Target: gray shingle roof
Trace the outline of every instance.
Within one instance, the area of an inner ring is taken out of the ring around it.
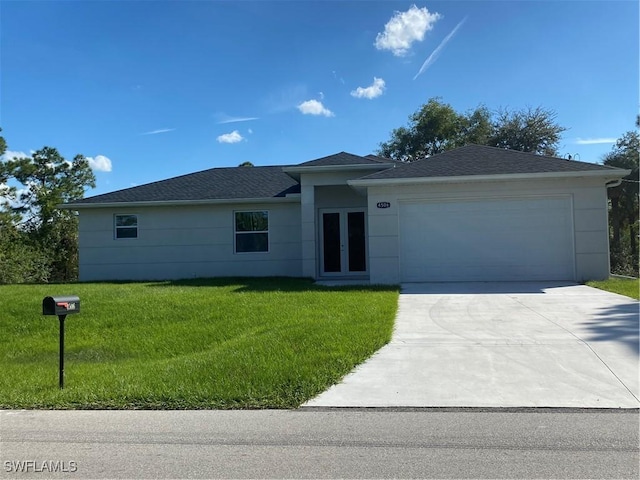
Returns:
[[[397,163],[391,160],[371,155],[364,157],[343,152],[303,163],[296,166],[321,166],[378,165],[383,169],[385,164],[394,163],[396,168],[390,168],[365,176],[360,179],[394,179],[428,177],[452,177],[459,176],[569,172],[604,171],[620,172],[620,169],[596,164],[478,145],[469,145],[411,163]],[[70,202],[72,204],[93,204],[112,203],[229,200],[269,198],[282,198],[289,194],[300,193],[300,185],[296,180],[283,171],[283,166],[266,166],[262,167],[245,167],[215,168]]]
[[[392,160],[382,158],[371,155],[364,157],[344,152],[339,153],[302,163],[297,165],[302,167],[313,166],[331,166],[364,165],[374,165],[386,163],[392,163]]]
[[[363,177],[367,179],[393,179],[423,177],[446,177],[484,175],[548,173],[565,172],[576,172],[618,170],[612,167],[554,157],[542,156],[536,154],[479,145],[468,145],[463,147],[441,153],[425,159],[400,165]]]
[[[378,161],[382,163],[395,163],[399,162],[398,160],[390,159],[391,158],[381,157],[373,154],[369,154],[365,156],[366,158]]]
[[[282,166],[265,166],[263,167],[249,167],[215,168],[113,192],[86,198],[72,202],[74,204],[86,204],[167,201],[187,201],[254,198],[276,198],[300,192],[300,184],[282,171]]]

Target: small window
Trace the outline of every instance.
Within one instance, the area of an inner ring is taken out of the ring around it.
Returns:
[[[268,252],[268,211],[252,211],[250,212],[235,212],[235,253],[261,252]]]
[[[137,238],[138,236],[137,215],[115,215],[115,239],[132,238]]]

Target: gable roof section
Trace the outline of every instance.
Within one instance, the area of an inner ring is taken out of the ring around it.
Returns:
[[[345,152],[338,153],[299,164],[284,167],[284,171],[295,179],[299,181],[301,174],[330,173],[349,172],[350,175],[359,170],[359,176],[378,171],[392,167],[396,163],[394,160],[378,157],[374,155],[360,156]]]
[[[211,200],[268,199],[275,198],[283,198],[291,194],[300,193],[300,184],[288,175],[284,173],[281,166],[265,166],[263,167],[245,167],[215,168],[104,194],[74,201],[67,205],[90,205],[122,203],[171,202],[197,202]]]
[[[382,163],[402,163],[401,161],[389,158],[383,157],[373,154],[369,154],[364,157],[366,158],[381,162]]]
[[[365,157],[344,152],[339,152],[339,153],[309,161],[296,165],[296,167],[309,167],[332,166],[366,165],[379,165],[393,162],[392,160],[379,157],[372,155],[368,155]]]
[[[361,178],[360,180],[372,180],[445,177],[512,175],[593,172],[611,172],[615,176],[623,170],[612,167],[585,162],[576,161],[493,147],[477,145],[468,145],[413,162],[402,164]]]

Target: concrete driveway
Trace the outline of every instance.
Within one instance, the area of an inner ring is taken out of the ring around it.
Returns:
[[[303,405],[310,407],[579,407],[596,408],[639,408],[639,303],[626,297],[575,284],[548,283],[491,283],[405,284],[402,288],[394,333],[390,343],[344,378],[342,382]]]

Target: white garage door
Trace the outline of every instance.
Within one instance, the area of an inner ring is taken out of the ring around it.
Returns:
[[[569,197],[536,198],[489,199],[461,201],[414,201],[400,204],[400,270],[401,280],[407,282],[432,281],[485,281],[574,280],[574,258],[571,202]]]

